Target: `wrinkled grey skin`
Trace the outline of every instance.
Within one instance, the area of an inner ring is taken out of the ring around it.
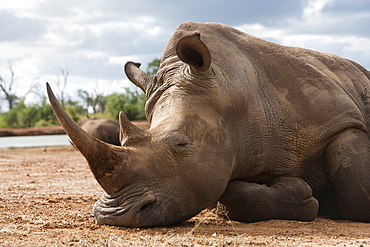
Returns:
[[[81,127],[83,129],[88,133],[100,140],[115,145],[121,145],[119,138],[120,128],[120,126],[118,122],[114,120],[110,119],[92,119],[88,117],[81,119],[78,123]]]
[[[221,24],[185,22],[177,28],[165,48],[159,71],[154,77],[139,70],[139,64],[130,62],[125,65],[125,73],[132,82],[147,94],[146,115],[151,124],[149,130],[143,131],[132,125],[124,114],[120,114],[120,132],[121,148],[102,143],[84,132],[70,119],[57,102],[49,86],[48,91],[50,100],[58,119],[86,159],[98,182],[106,192],[93,208],[97,223],[133,227],[146,227],[179,223],[195,215],[218,200],[225,205],[231,219],[249,222],[274,218],[279,219],[313,220],[318,212],[318,199],[320,203],[320,211],[344,219],[370,222],[370,148],[368,135],[370,108],[370,89],[369,72],[354,62],[332,55],[299,48],[285,47],[262,40]]]

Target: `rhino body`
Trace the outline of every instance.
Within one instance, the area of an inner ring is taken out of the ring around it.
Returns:
[[[132,125],[124,114],[120,114],[120,135],[122,147],[114,147],[100,142],[82,131],[62,109],[48,87],[49,97],[56,115],[89,164],[98,182],[106,192],[94,206],[94,213],[98,223],[134,227],[143,227],[175,224],[190,218],[218,200],[225,205],[231,219],[248,222],[272,219],[312,220],[317,216],[320,201],[320,212],[339,218],[370,222],[370,147],[368,132],[370,121],[370,90],[369,71],[354,62],[332,55],[299,48],[282,46],[259,39],[222,24],[185,22],[177,28],[165,48],[158,73],[153,77],[140,70],[138,63],[128,62],[125,66],[125,72],[130,80],[144,91],[147,97],[146,112],[151,128],[145,132]]]
[[[118,122],[114,120],[110,119],[92,119],[88,117],[81,119],[78,123],[81,127],[83,129],[88,133],[100,140],[115,145],[121,145],[119,138],[120,126]]]

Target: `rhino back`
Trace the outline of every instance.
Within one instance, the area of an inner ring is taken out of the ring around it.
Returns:
[[[259,39],[222,24],[186,22],[178,27],[168,43],[163,54],[163,66],[180,66],[176,57],[175,47],[179,39],[195,32],[200,32],[202,41],[208,46],[212,59],[212,69],[215,75],[214,85],[204,85],[204,90],[209,97],[203,97],[212,103],[221,117],[227,119],[225,125],[235,143],[236,150],[241,151],[239,160],[252,164],[269,164],[255,169],[257,173],[265,169],[282,173],[301,172],[296,170],[297,164],[306,165],[305,160],[319,159],[325,145],[329,142],[331,137],[345,129],[352,127],[366,131],[369,126],[369,97],[370,84],[367,70],[351,61],[332,55],[299,48],[283,46]],[[249,173],[253,174],[250,169],[248,165]]]
[[[86,121],[84,121],[81,125],[81,127],[86,131],[95,137],[105,142],[110,143],[116,145],[120,145],[119,136],[119,127],[120,129],[118,122],[110,119],[90,119]]]

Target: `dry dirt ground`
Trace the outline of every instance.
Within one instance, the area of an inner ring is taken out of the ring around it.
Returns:
[[[0,150],[0,246],[370,246],[370,224],[346,221],[336,221],[323,218],[319,218],[312,222],[304,222],[277,220],[253,223],[243,223],[227,220],[217,215],[215,210],[205,210],[200,214],[179,225],[168,227],[146,228],[142,229],[97,225],[92,214],[92,206],[102,193],[102,190],[94,179],[83,157],[71,147],[44,147],[37,148]]]

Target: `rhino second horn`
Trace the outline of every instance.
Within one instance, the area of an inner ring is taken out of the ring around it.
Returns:
[[[88,163],[90,168],[98,182],[101,186],[108,194],[112,194],[119,190],[122,186],[122,171],[127,172],[123,167],[127,162],[127,150],[122,147],[117,147],[103,142],[97,139],[85,131],[76,123],[69,116],[62,107],[56,98],[48,83],[46,83],[47,91],[52,108],[60,123],[74,144],[85,158]]]
[[[145,131],[139,128],[130,122],[125,113],[121,111],[119,114],[120,134],[120,141],[122,145],[127,145],[125,146],[131,145],[135,142],[141,141],[147,137],[145,133],[147,133]]]

